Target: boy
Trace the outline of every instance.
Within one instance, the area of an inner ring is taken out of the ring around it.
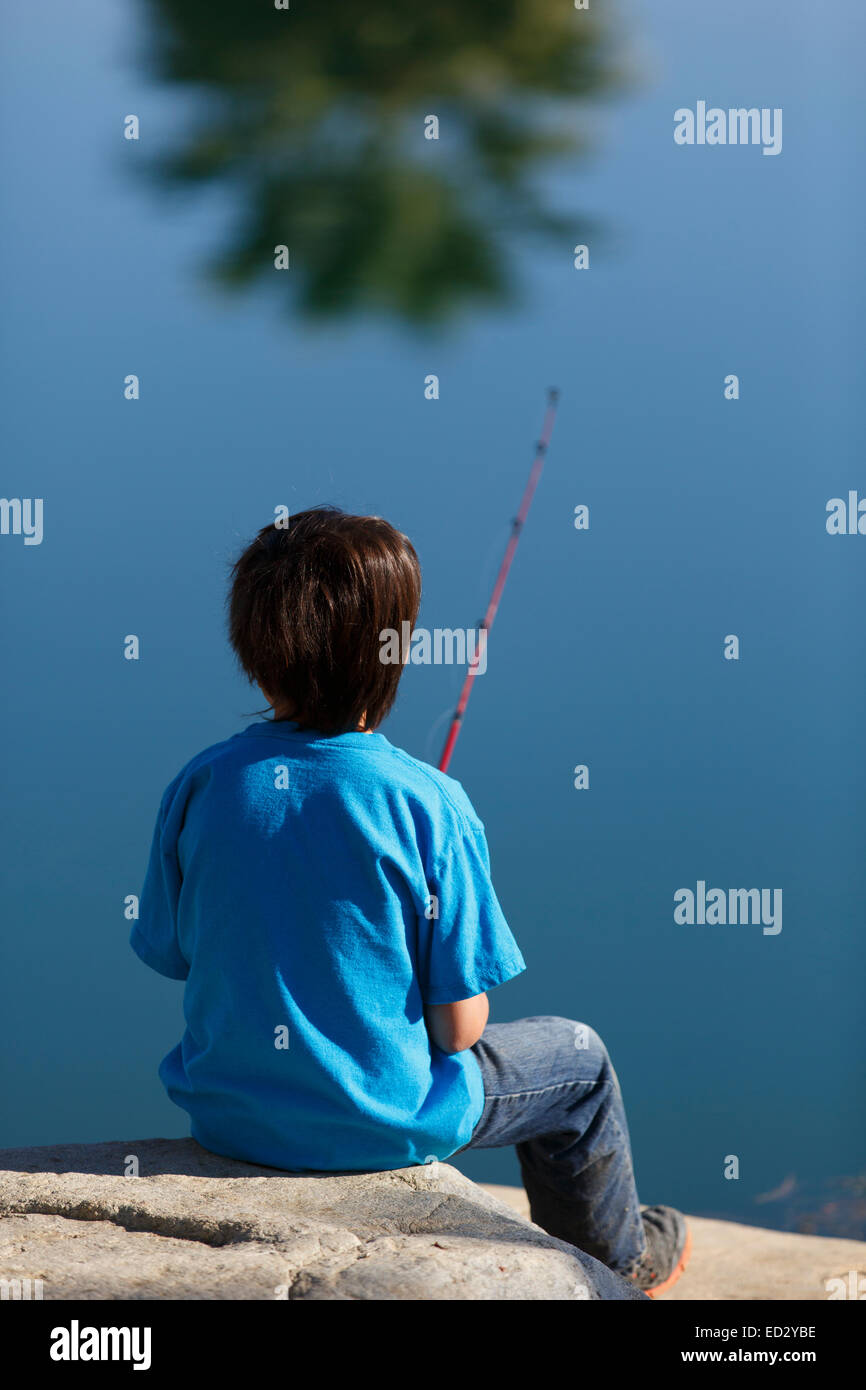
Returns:
[[[384,1170],[450,1157],[463,1149],[516,1144],[533,1220],[551,1234],[572,1243],[654,1294],[674,1280],[684,1264],[687,1233],[683,1217],[666,1206],[639,1210],[620,1088],[603,1043],[592,1030],[562,1018],[537,1017],[488,1026],[487,992],[526,968],[492,888],[484,830],[460,784],[391,745],[378,728],[393,704],[402,666],[381,661],[380,633],[416,623],[422,587],[418,560],[410,541],[383,520],[324,508],[298,513],[285,528],[264,527],[233,567],[229,611],[230,639],[237,658],[274,713],[190,760],[163,795],[132,945],[146,965],[185,983],[186,1032],[159,1068],[169,1096],[190,1113],[192,1137],[215,1153],[293,1171]]]

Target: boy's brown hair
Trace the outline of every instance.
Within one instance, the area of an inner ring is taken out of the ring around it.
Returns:
[[[240,664],[250,681],[254,681],[301,726],[332,735],[356,729],[364,716],[367,729],[379,725],[392,707],[404,665],[380,661],[380,632],[390,628],[401,634],[404,620],[414,627],[422,594],[419,560],[409,539],[380,517],[350,515],[335,507],[313,508],[290,517],[285,525],[271,524],[263,528],[232,567],[229,600],[229,639]]]

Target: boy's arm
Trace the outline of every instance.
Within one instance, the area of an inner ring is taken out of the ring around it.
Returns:
[[[449,828],[446,849],[436,858],[425,875],[427,897],[417,919],[419,983],[427,1030],[432,1042],[446,1053],[457,1053],[472,1047],[480,1039],[489,1018],[488,991],[525,970],[524,959],[503,915],[490,878],[489,854],[481,822],[464,821]]]
[[[134,921],[130,935],[130,944],[141,960],[160,974],[175,980],[186,980],[189,973],[189,964],[182,955],[177,936],[177,907],[181,883],[181,873],[176,852],[176,831],[179,817],[172,815],[177,778],[163,796],[155,827],[145,881],[140,897],[138,920]]]
[[[425,1011],[426,1026],[432,1040],[443,1051],[450,1054],[469,1049],[481,1037],[489,1016],[489,1003],[486,992],[473,997],[453,1003],[426,1006]]]

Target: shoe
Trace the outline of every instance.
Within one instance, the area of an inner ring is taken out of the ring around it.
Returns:
[[[646,1251],[629,1277],[650,1297],[654,1298],[671,1287],[683,1273],[691,1251],[691,1232],[683,1214],[669,1206],[657,1205],[643,1208],[641,1213],[646,1237]]]

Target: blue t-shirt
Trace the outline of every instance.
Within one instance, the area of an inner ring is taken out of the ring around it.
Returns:
[[[448,1055],[431,1042],[422,1006],[460,1001],[497,986],[526,968],[492,888],[484,829],[459,783],[404,753],[379,732],[325,736],[284,721],[262,721],[199,754],[178,774],[163,796],[131,945],[145,963],[169,978],[185,980],[183,1039],[161,1062],[159,1073],[171,1099],[190,1113],[192,1137],[219,1154],[291,1170],[381,1170],[447,1157],[468,1142],[485,1103],[479,1065],[471,1051]]]

